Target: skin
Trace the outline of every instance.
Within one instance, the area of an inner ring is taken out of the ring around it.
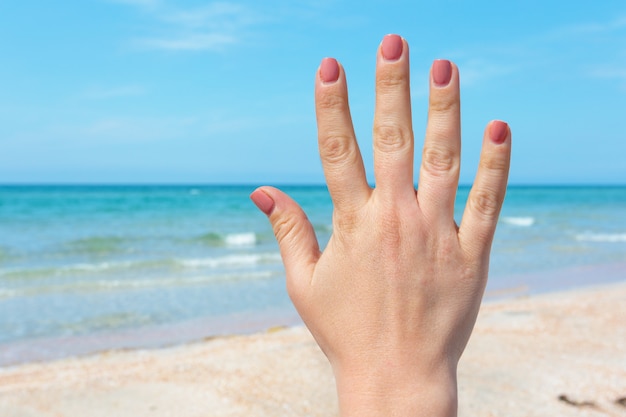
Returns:
[[[460,159],[460,105],[458,68],[448,61],[435,61],[431,71],[428,119],[417,192],[414,186],[414,141],[411,120],[408,43],[397,35],[387,35],[378,49],[376,74],[376,104],[373,133],[374,165],[376,188],[372,189],[367,183],[363,164],[351,121],[344,70],[335,60],[325,59],[317,72],[315,90],[319,148],[328,188],[334,204],[333,233],[325,250],[321,252],[311,224],[298,204],[278,189],[263,186],[252,193],[251,198],[268,216],[279,244],[286,271],[288,292],[296,308],[334,369],[341,416],[455,416],[457,409],[457,364],[472,332],[486,283],[491,245],[506,189],[512,137],[507,123],[491,121],[485,130],[479,167],[460,225],[453,220],[455,194],[458,186]]]

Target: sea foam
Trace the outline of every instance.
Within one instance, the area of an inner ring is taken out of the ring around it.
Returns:
[[[257,241],[256,234],[251,232],[249,233],[241,233],[229,234],[225,236],[224,240],[227,246],[231,247],[246,246],[254,246]]]
[[[254,272],[209,275],[182,277],[167,277],[147,279],[121,280],[105,280],[93,281],[85,284],[97,289],[121,290],[128,289],[156,288],[161,287],[175,287],[201,285],[219,281],[232,281],[256,279],[263,279],[272,277],[275,273],[271,271],[256,271]]]
[[[8,289],[4,289],[0,288],[0,300],[10,298],[15,297],[19,295],[18,291]]]
[[[213,274],[183,277],[168,277],[136,279],[106,279],[77,281],[69,283],[63,282],[42,286],[20,288],[15,290],[0,289],[0,300],[17,297],[36,296],[45,294],[84,293],[95,293],[103,291],[115,291],[138,290],[161,288],[179,288],[185,286],[205,285],[217,282],[267,279],[276,275],[276,271],[250,271],[244,272]]]
[[[520,227],[529,227],[534,225],[536,221],[534,217],[504,217],[502,218],[502,222],[509,225]]]
[[[575,240],[582,242],[597,242],[614,243],[618,243],[622,242],[626,243],[626,233],[583,233],[575,236]]]
[[[229,255],[220,257],[216,257],[195,259],[181,259],[177,262],[184,267],[191,268],[206,268],[235,267],[246,267],[253,266],[264,263],[272,263],[279,262],[281,258],[279,253],[259,253],[255,254],[247,254]]]
[[[254,232],[232,233],[221,234],[223,233],[210,232],[193,239],[213,247],[225,246],[233,248],[254,246],[258,243],[257,236]]]

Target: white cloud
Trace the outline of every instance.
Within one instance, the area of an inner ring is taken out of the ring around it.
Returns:
[[[547,38],[558,39],[564,38],[569,39],[576,36],[584,36],[594,34],[606,33],[620,30],[621,29],[626,28],[626,16],[621,16],[610,21],[598,23],[599,22],[590,22],[571,25],[561,27],[546,35]]]
[[[233,25],[248,25],[256,22],[257,18],[251,11],[240,5],[232,3],[222,3],[220,2],[197,8],[182,10],[175,10],[160,16],[163,20],[175,23],[187,28],[194,28],[199,29],[227,27]]]
[[[617,67],[610,67],[596,68],[590,71],[591,77],[600,78],[621,79],[626,80],[626,67],[622,66]]]
[[[451,50],[442,55],[453,59],[459,65],[462,85],[466,87],[479,84],[495,77],[504,77],[514,73],[539,71],[547,67],[561,66],[568,68],[568,76],[573,77],[579,76],[597,78],[612,78],[626,82],[622,63],[626,54],[623,45],[626,45],[626,14],[603,22],[583,22],[555,27],[551,30],[537,33],[514,40],[508,39],[504,42],[496,40],[492,43],[485,44],[463,45],[462,49]],[[606,63],[606,67],[590,67],[588,63],[598,59],[602,53],[602,61]]]
[[[265,20],[261,15],[242,5],[232,2],[214,2],[201,7],[185,8],[176,7],[157,0],[109,0],[141,8],[156,24],[155,32],[159,35],[148,35],[135,38],[132,43],[137,46],[149,49],[154,49],[188,51],[216,51],[227,45],[241,43],[249,36],[253,26]]]
[[[604,79],[613,80],[617,82],[618,88],[622,91],[626,92],[626,65],[617,65],[615,66],[611,66],[597,67],[592,69],[587,73],[590,77],[598,79]]]

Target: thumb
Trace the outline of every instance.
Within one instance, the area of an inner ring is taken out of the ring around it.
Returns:
[[[313,227],[306,215],[299,205],[285,193],[273,187],[260,187],[253,192],[250,197],[257,207],[268,216],[278,243],[286,272],[288,291],[293,296],[294,285],[309,283],[316,263],[321,255]]]

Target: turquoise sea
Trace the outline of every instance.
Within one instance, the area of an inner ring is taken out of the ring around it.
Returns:
[[[95,338],[118,341],[100,344],[97,348],[154,345],[154,334],[166,334],[167,343],[266,326],[268,321],[292,320],[295,315],[284,288],[284,275],[279,253],[267,220],[247,198],[255,186],[0,186],[0,364],[45,357],[59,347]],[[525,294],[626,279],[626,187],[510,187],[494,244],[487,297]],[[323,245],[330,237],[332,205],[324,186],[282,186],[305,208]],[[469,189],[460,187],[456,214],[460,217]]]

